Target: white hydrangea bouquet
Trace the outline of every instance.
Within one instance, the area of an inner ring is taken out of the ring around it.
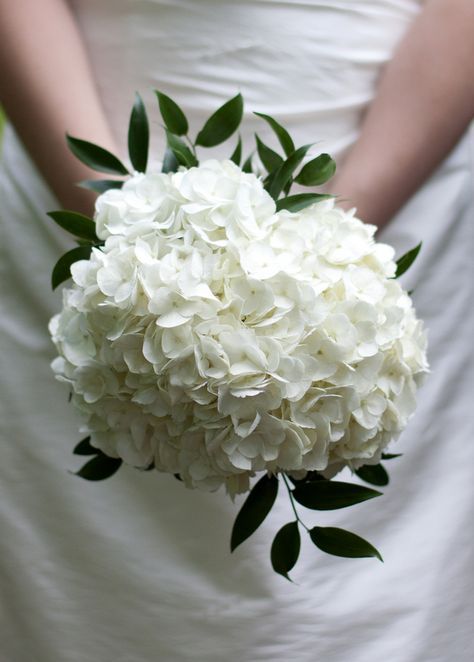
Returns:
[[[147,171],[149,131],[145,106],[138,95],[130,119],[128,142],[132,173],[111,153],[91,143],[68,136],[69,147],[80,160],[99,171],[128,177],[124,180],[91,180],[82,184],[99,192],[94,220],[70,211],[50,212],[51,218],[77,238],[79,245],[58,260],[53,272],[53,288],[72,276],[72,285],[63,291],[63,310],[50,321],[50,332],[59,354],[52,364],[56,377],[70,386],[72,402],[83,415],[86,438],[75,447],[75,454],[93,456],[77,474],[92,481],[110,477],[122,464],[174,474],[186,487],[214,491],[223,486],[230,497],[251,490],[234,523],[231,550],[253,534],[272,508],[281,482],[286,488],[296,517],[277,533],[270,550],[273,569],[286,577],[298,559],[301,524],[317,547],[328,553],[348,557],[380,556],[378,550],[354,533],[333,527],[308,527],[301,521],[295,503],[314,510],[341,509],[381,494],[363,485],[331,480],[344,467],[349,467],[365,482],[385,486],[389,476],[379,461],[396,457],[383,451],[402,430],[415,407],[415,390],[427,367],[424,333],[409,296],[395,280],[415,259],[419,246],[395,262],[393,248],[373,240],[375,229],[335,206],[333,197],[312,192],[288,195],[293,182],[310,188],[325,183],[335,171],[335,163],[326,153],[303,162],[311,145],[296,148],[288,132],[271,117],[259,114],[274,131],[283,151],[281,155],[256,138],[261,174],[252,173],[252,156],[241,166],[241,138],[230,160],[197,160],[196,147],[214,147],[237,131],[244,110],[241,94],[228,101],[209,118],[194,142],[189,138],[187,118],[174,101],[157,91],[168,146],[160,172]]]

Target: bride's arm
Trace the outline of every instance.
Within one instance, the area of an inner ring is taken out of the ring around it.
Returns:
[[[331,186],[332,190],[346,200],[344,207],[357,206],[360,218],[382,227],[410,197],[455,145],[474,116],[474,0],[429,0],[400,44],[393,58],[384,71],[379,82],[376,96],[363,122],[359,139],[353,147]]]
[[[58,199],[65,207],[90,212],[92,208],[93,194],[73,185],[82,179],[99,176],[83,165],[68,151],[64,132],[87,139],[113,150],[115,146],[100,103],[77,27],[65,0],[0,0],[0,100],[31,156]]]

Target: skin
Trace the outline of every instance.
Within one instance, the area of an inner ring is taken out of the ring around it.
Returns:
[[[381,75],[375,98],[363,122],[359,138],[331,184],[331,190],[342,195],[341,206],[357,206],[360,218],[382,227],[419,187],[455,145],[474,115],[474,2],[470,0],[428,0]],[[76,187],[74,183],[84,179],[102,177],[85,167],[71,155],[64,140],[65,132],[88,139],[116,153],[116,147],[97,93],[77,25],[65,0],[0,0],[0,77],[1,101],[27,149],[50,187],[65,208],[91,213],[94,195]]]

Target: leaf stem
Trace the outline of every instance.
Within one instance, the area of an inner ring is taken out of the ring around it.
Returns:
[[[285,473],[281,473],[281,475],[287,489],[290,500],[291,505],[297,521],[309,532],[309,529],[305,524],[300,518],[296,509],[290,485],[289,486],[287,475],[286,477]]]

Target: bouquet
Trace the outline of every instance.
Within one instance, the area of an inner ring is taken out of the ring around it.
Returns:
[[[58,260],[52,274],[53,288],[72,277],[72,285],[64,289],[62,310],[50,322],[50,333],[60,355],[51,364],[58,379],[68,384],[73,405],[83,414],[85,437],[73,452],[91,457],[77,475],[93,481],[109,477],[124,463],[139,469],[173,473],[186,487],[212,491],[222,488],[231,496],[250,491],[235,521],[231,538],[232,551],[253,533],[271,510],[280,484],[286,488],[296,517],[277,533],[270,550],[273,569],[287,578],[299,555],[301,525],[323,552],[348,557],[381,556],[374,546],[354,533],[333,527],[305,526],[296,505],[315,510],[341,509],[382,494],[371,487],[332,479],[347,466],[362,480],[380,487],[389,481],[381,461],[397,457],[384,449],[404,428],[415,407],[415,389],[427,369],[425,336],[410,299],[397,280],[416,258],[420,245],[395,262],[393,249],[374,240],[375,229],[335,206],[334,197],[314,192],[289,194],[293,183],[313,188],[326,182],[335,171],[335,163],[327,153],[307,159],[311,144],[296,148],[290,134],[272,117],[256,113],[270,126],[281,148],[279,153],[256,136],[257,173],[251,155],[243,163],[241,138],[229,160],[198,160],[197,148],[210,148],[228,139],[238,129],[244,109],[240,93],[217,110],[207,121],[193,142],[189,136],[188,121],[179,106],[165,94],[156,92],[168,143],[160,171],[147,170],[149,129],[145,106],[137,94],[127,134],[132,173],[115,155],[93,144],[68,135],[69,147],[79,159],[99,171],[123,177],[81,183],[98,192],[94,220],[72,211],[50,212],[52,219],[76,237],[78,245]]]

